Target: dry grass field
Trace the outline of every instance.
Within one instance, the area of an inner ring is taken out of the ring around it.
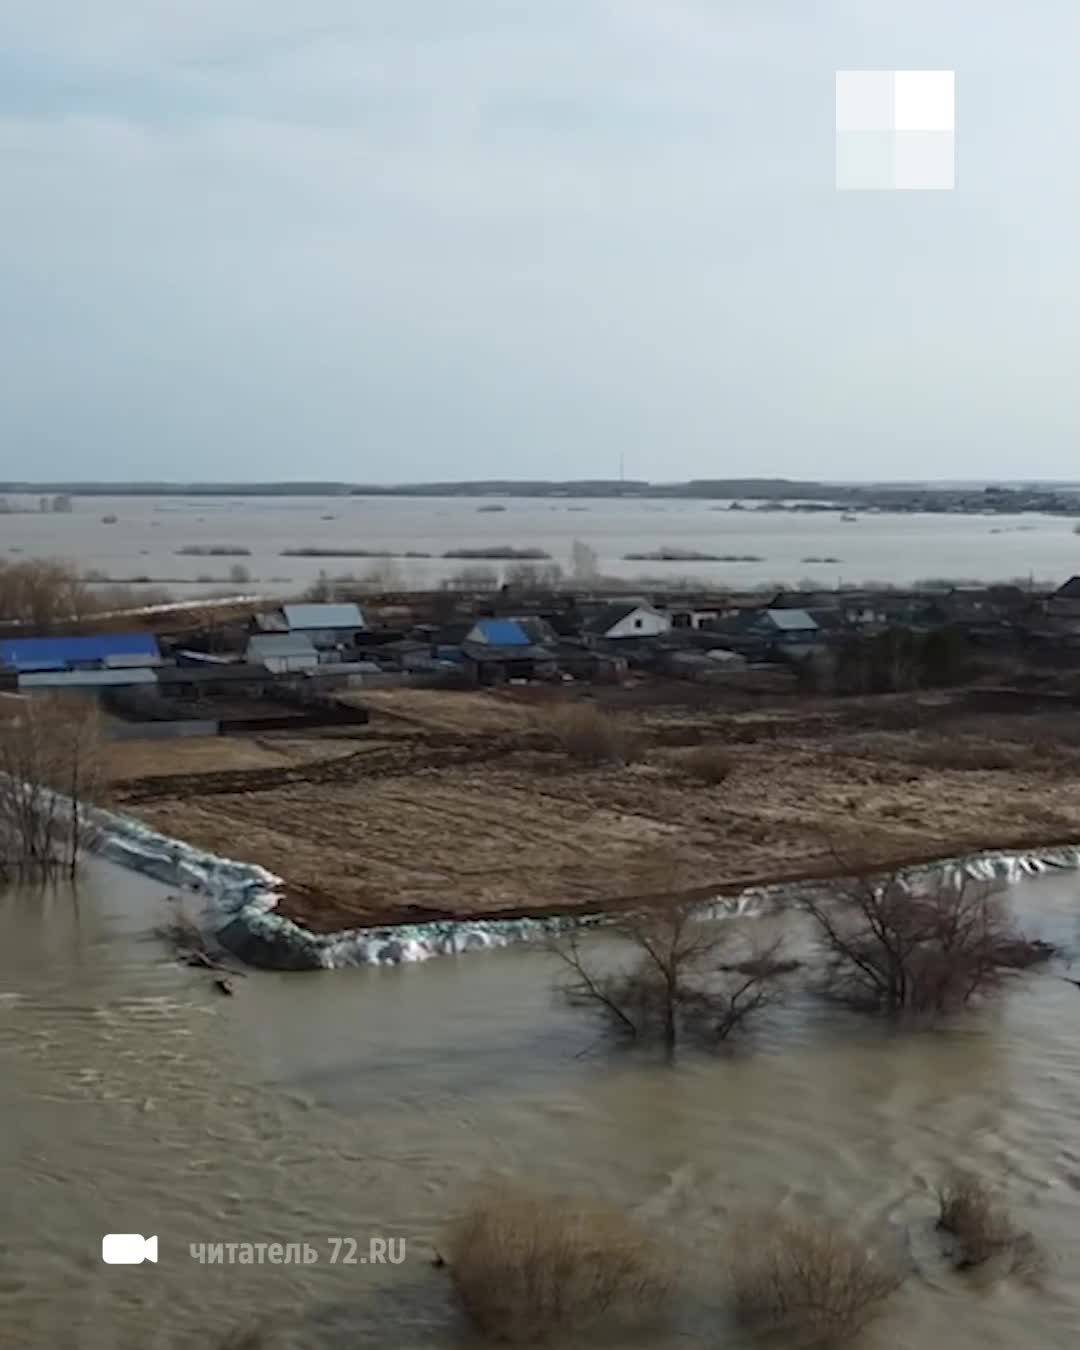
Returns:
[[[610,714],[638,747],[631,762],[594,763],[568,753],[556,730],[558,709],[531,691],[472,692],[380,691],[363,699],[373,712],[370,727],[350,735],[133,743],[111,747],[115,803],[169,834],[267,867],[286,879],[285,911],[319,929],[465,914],[543,914],[576,907],[600,908],[659,891],[719,890],[834,871],[836,850],[885,864],[995,847],[1030,847],[1080,840],[1080,712],[976,715],[960,695],[781,704],[744,713],[680,700],[677,686],[670,701],[618,706]],[[700,773],[702,746],[724,747],[729,771],[713,784]]]

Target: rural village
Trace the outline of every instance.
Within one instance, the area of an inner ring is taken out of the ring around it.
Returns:
[[[0,633],[0,705],[9,716],[27,699],[72,695],[98,703],[103,729],[106,803],[171,836],[266,868],[285,879],[282,912],[316,930],[466,916],[517,917],[609,908],[658,892],[721,893],[754,884],[836,873],[838,855],[878,867],[990,848],[1027,848],[1076,838],[1080,811],[1060,785],[1080,772],[1076,675],[1080,667],[1080,577],[1048,594],[1007,585],[916,591],[784,591],[771,595],[559,591],[509,585],[489,594],[444,591],[281,603],[240,598],[159,606],[37,626],[8,622]]]

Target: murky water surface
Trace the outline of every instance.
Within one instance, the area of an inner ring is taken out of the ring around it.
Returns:
[[[324,571],[333,576],[376,577],[382,586],[432,587],[466,565],[440,556],[453,548],[540,548],[569,570],[575,538],[591,546],[603,576],[662,578],[666,584],[690,576],[717,587],[739,588],[805,579],[820,587],[877,580],[905,584],[933,577],[1054,580],[1056,585],[1077,570],[1078,543],[1070,519],[1061,516],[889,515],[861,514],[856,522],[843,521],[841,511],[812,514],[727,510],[724,502],[660,500],[573,501],[506,499],[498,503],[466,498],[76,498],[71,514],[37,513],[38,498],[9,497],[22,512],[0,516],[0,559],[57,555],[116,580],[144,577],[165,584],[179,599],[225,589],[276,595],[302,590]],[[668,548],[744,558],[737,562],[634,562],[624,555]],[[430,558],[289,557],[283,550],[309,549],[426,552]],[[220,546],[248,550],[241,556],[198,556],[182,550]],[[234,566],[251,580],[229,582]]]
[[[1080,989],[1049,975],[1023,981],[1002,1004],[945,1033],[888,1035],[863,1023],[794,1006],[777,1015],[742,1053],[716,1058],[687,1057],[676,1067],[596,1049],[592,1028],[552,998],[550,956],[522,949],[438,960],[421,967],[294,975],[250,974],[230,999],[215,992],[207,973],[174,966],[151,934],[164,909],[163,892],[139,877],[95,866],[77,896],[7,893],[0,901],[0,1192],[7,1209],[0,1251],[0,1344],[40,1350],[147,1350],[215,1346],[228,1331],[264,1319],[271,1348],[469,1346],[431,1257],[432,1243],[460,1188],[492,1168],[595,1193],[645,1217],[680,1246],[697,1290],[670,1327],[633,1342],[654,1349],[746,1345],[726,1324],[721,1276],[724,1242],[740,1210],[770,1203],[842,1215],[853,1227],[887,1235],[906,1251],[914,1272],[869,1343],[894,1350],[1011,1350],[1076,1346],[1080,1326]],[[974,1166],[1001,1184],[1018,1218],[1038,1234],[1053,1260],[1043,1291],[1010,1282],[975,1290],[945,1269],[930,1231],[934,1185],[951,1162]],[[1043,932],[1080,949],[1080,878],[1065,874],[1014,889],[1016,907]],[[187,1250],[199,1242],[309,1242],[321,1256],[312,1266],[198,1265]],[[158,1265],[104,1267],[99,1260],[103,1232],[158,1234]],[[332,1264],[329,1238],[355,1238],[363,1255],[372,1236],[408,1240],[401,1265]]]

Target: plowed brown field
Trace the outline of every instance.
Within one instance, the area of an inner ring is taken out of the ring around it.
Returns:
[[[229,761],[227,741],[206,752],[201,773],[190,741],[155,745],[153,771],[117,782],[117,803],[157,828],[229,856],[260,863],[286,879],[284,911],[320,929],[450,915],[548,913],[568,907],[600,908],[661,890],[722,889],[837,870],[837,855],[884,866],[983,848],[1040,846],[1080,839],[1080,710],[979,715],[964,695],[782,704],[748,713],[648,701],[647,707],[621,706],[614,715],[632,725],[647,746],[644,760],[627,767],[582,768],[553,742],[545,701],[506,693],[381,692],[363,699],[373,712],[369,728],[348,738],[263,743],[264,759],[249,765]],[[725,782],[709,787],[688,773],[690,746],[723,742],[735,767]],[[162,767],[178,751],[172,772]]]

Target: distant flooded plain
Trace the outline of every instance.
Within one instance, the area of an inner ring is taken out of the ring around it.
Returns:
[[[237,587],[229,575],[237,566],[251,577],[242,589],[271,595],[305,588],[323,571],[413,588],[435,586],[467,564],[441,556],[454,548],[539,548],[569,570],[575,538],[594,550],[602,574],[615,577],[654,577],[672,583],[688,576],[734,589],[806,579],[825,586],[874,580],[902,584],[935,577],[999,580],[1031,577],[1059,582],[1078,570],[1080,543],[1068,518],[1047,516],[897,515],[861,514],[849,521],[839,512],[809,514],[727,509],[727,503],[662,500],[559,500],[432,498],[233,498],[75,497],[71,514],[37,513],[38,500],[12,496],[7,503],[27,511],[0,515],[0,560],[51,554],[120,582],[141,578],[168,585],[180,598]],[[625,554],[655,552],[666,548],[757,560],[734,562],[651,562],[626,560]],[[284,551],[301,549],[431,554],[428,558],[290,557]],[[219,556],[180,552],[224,546],[248,552]]]
[[[1080,1330],[1080,990],[1053,975],[1026,976],[1002,1002],[937,1033],[893,1033],[799,1000],[776,1013],[733,1055],[685,1055],[671,1068],[644,1054],[605,1052],[592,1025],[552,996],[552,957],[536,950],[510,949],[397,968],[302,974],[249,973],[231,999],[215,992],[209,973],[174,965],[152,934],[165,909],[164,891],[143,879],[93,863],[77,895],[12,889],[0,896],[0,1187],[8,1217],[0,1258],[0,1341],[27,1350],[212,1350],[230,1330],[263,1321],[270,1349],[474,1347],[430,1258],[443,1220],[466,1184],[492,1170],[602,1197],[652,1224],[678,1251],[689,1289],[668,1326],[612,1346],[749,1350],[750,1343],[730,1326],[724,1292],[725,1244],[739,1212],[763,1205],[831,1215],[897,1246],[912,1273],[867,1345],[892,1350],[1072,1349]],[[934,1186],[952,1163],[974,1168],[1000,1188],[1019,1223],[1035,1232],[1051,1258],[1044,1286],[970,1284],[946,1268],[932,1231]],[[1080,877],[1064,874],[1015,885],[1011,900],[1027,926],[1076,950],[1080,945]],[[188,1254],[191,1242],[309,1242],[321,1255],[313,1265],[201,1265]],[[159,1236],[157,1265],[103,1267],[99,1241],[107,1231]],[[371,1236],[407,1241],[401,1265],[332,1264],[330,1238],[355,1239],[363,1253]]]

